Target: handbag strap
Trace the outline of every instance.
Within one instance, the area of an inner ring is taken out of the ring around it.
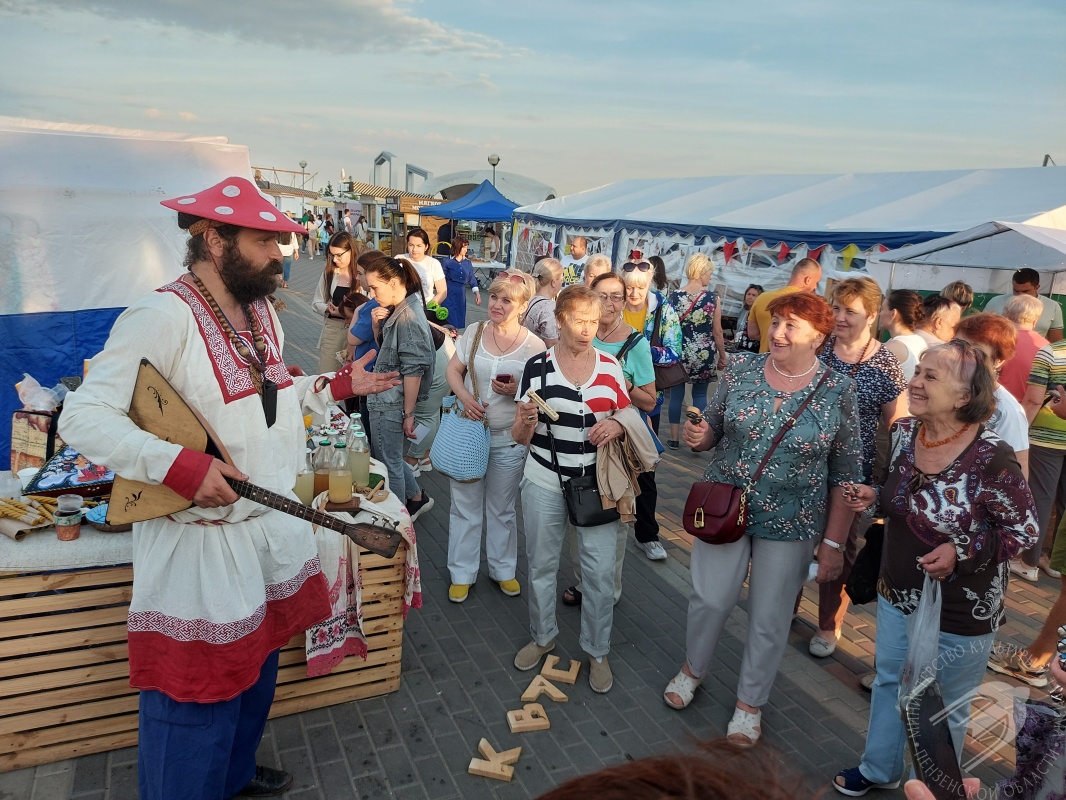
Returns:
[[[629,351],[634,347],[637,342],[644,335],[640,332],[634,330],[627,338],[618,352],[616,358],[620,364],[624,364],[624,360]]]
[[[654,316],[653,332],[650,344],[653,347],[661,346],[660,330],[663,307],[664,303],[660,300]]]
[[[679,316],[679,322],[684,320],[693,310],[697,304],[707,293],[706,289],[699,295],[694,299],[688,308],[684,313]]]
[[[475,364],[476,355],[482,339],[484,329],[487,323],[486,321],[481,321],[478,325],[471,347],[470,354],[468,358],[470,365],[468,371],[470,375],[475,400],[480,406],[481,402],[477,380]]]
[[[550,418],[545,415],[545,421],[549,442],[553,468],[559,482],[561,490],[565,491],[561,475],[561,472],[558,460],[554,437],[551,430]],[[541,370],[541,381],[540,390],[543,395],[546,383],[546,368],[548,357],[548,353],[546,350],[540,357],[542,361]]]
[[[814,396],[827,379],[831,370],[827,366],[820,379],[813,389],[806,397],[799,407],[782,426],[774,438],[770,447],[754,473],[749,480],[749,489],[758,481],[772,454],[783,438],[794,425],[802,413],[810,403]]]

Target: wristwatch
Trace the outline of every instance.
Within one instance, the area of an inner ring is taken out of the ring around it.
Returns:
[[[821,543],[826,545],[837,551],[843,551],[843,544],[830,540],[827,538],[823,538]]]

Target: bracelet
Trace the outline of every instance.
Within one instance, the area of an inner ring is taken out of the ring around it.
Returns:
[[[827,538],[823,538],[821,543],[826,545],[837,551],[843,551],[843,544],[830,540]]]

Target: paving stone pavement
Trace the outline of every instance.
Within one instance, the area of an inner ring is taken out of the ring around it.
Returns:
[[[542,698],[552,727],[547,731],[511,735],[505,719],[506,710],[521,708],[519,696],[537,672],[520,673],[511,664],[516,651],[530,640],[525,599],[505,597],[483,572],[465,604],[448,603],[447,547],[448,481],[434,471],[419,478],[438,504],[417,523],[424,607],[410,613],[405,625],[400,689],[393,694],[271,720],[260,749],[260,762],[293,772],[295,783],[285,797],[294,800],[361,798],[531,798],[569,778],[626,760],[690,749],[694,741],[722,736],[732,711],[747,620],[743,597],[720,642],[716,672],[705,680],[692,706],[680,713],[663,704],[662,691],[683,660],[689,576],[688,540],[679,518],[690,484],[702,471],[707,455],[668,450],[658,471],[659,513],[668,560],[650,563],[629,539],[624,570],[624,592],[615,612],[610,661],[616,681],[608,695],[598,695],[588,686],[588,663],[578,647],[579,609],[559,606],[560,635],[555,654],[583,661],[577,685],[561,686],[570,701],[556,704]],[[859,763],[870,705],[857,680],[872,666],[875,628],[872,606],[850,612],[837,653],[826,659],[814,659],[806,650],[817,620],[817,591],[808,583],[769,704],[763,709],[764,744],[803,784],[796,797],[824,788],[838,770]],[[128,748],[0,775],[0,800],[123,800],[136,797],[136,748]],[[287,359],[310,371],[317,361],[316,344],[321,322],[308,306],[323,260],[302,258],[295,266],[289,290],[281,290]],[[1000,639],[1024,644],[1034,636],[1058,591],[1054,582],[1043,576],[1038,584],[1011,581],[1009,621]],[[472,776],[465,771],[483,736],[498,750],[521,746],[523,751],[510,784]],[[1009,747],[974,771],[986,784],[1011,773],[1013,754]],[[559,590],[571,583],[572,570],[564,554]],[[519,538],[519,580],[525,586],[524,538]],[[469,305],[470,320],[484,319],[484,309]],[[870,796],[899,799],[902,789]]]

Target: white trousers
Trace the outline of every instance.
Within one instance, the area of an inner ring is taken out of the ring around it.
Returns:
[[[555,640],[559,632],[556,614],[558,575],[567,521],[567,512],[562,490],[547,490],[525,479],[521,485],[524,527],[529,575],[528,599],[531,637],[541,647]],[[584,587],[581,614],[579,645],[589,655],[596,658],[609,653],[614,608],[613,591],[617,527],[620,523],[616,521],[605,525],[576,528]]]
[[[746,704],[760,709],[767,701],[786,646],[797,594],[805,579],[818,538],[801,541],[774,541],[745,535],[732,545],[713,545],[694,540],[691,556],[691,575],[693,588],[688,611],[686,644],[688,664],[693,675],[699,679],[709,674],[724,625],[735,608],[750,564],[748,603],[748,628],[740,671],[737,698]]]
[[[486,555],[491,579],[498,582],[515,579],[517,556],[517,495],[528,450],[524,445],[491,448],[486,476],[482,480],[472,483],[460,483],[451,479],[451,504],[448,545],[448,568],[452,584],[469,585],[475,584],[480,567],[481,540],[484,521]]]

